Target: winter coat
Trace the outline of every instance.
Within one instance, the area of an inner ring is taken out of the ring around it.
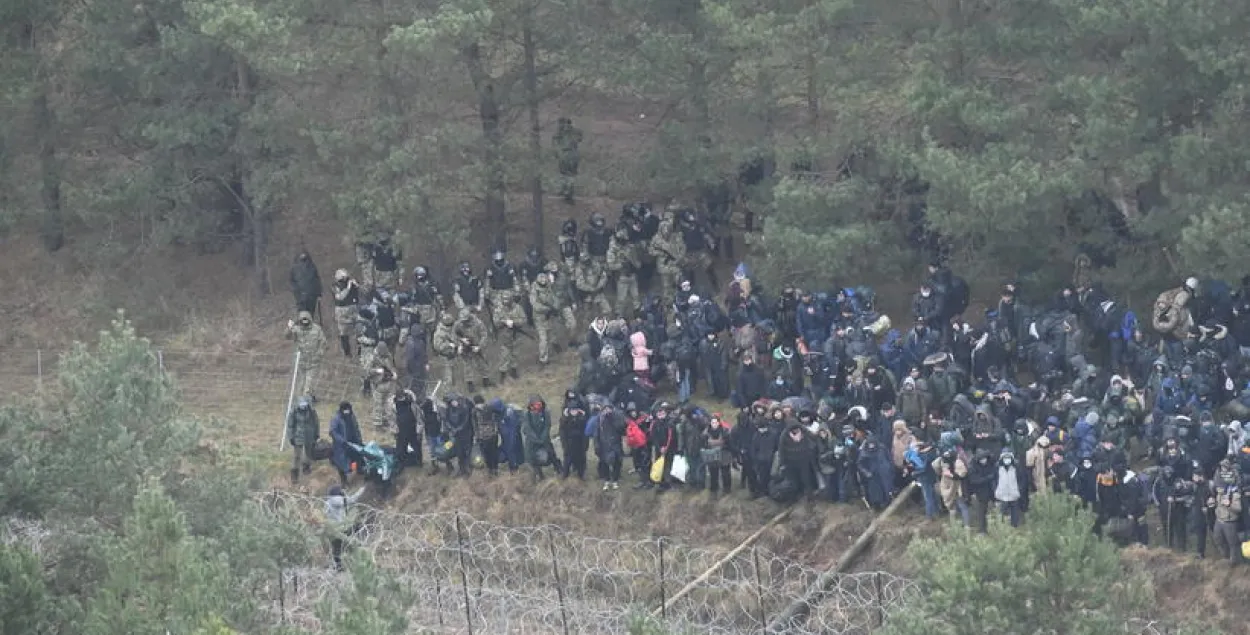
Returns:
[[[897,405],[900,417],[910,424],[915,425],[925,417],[929,408],[929,394],[918,389],[915,380],[909,377],[903,380],[902,389],[897,396]]]
[[[293,293],[297,299],[306,299],[311,300],[320,297],[322,293],[322,283],[317,268],[310,258],[297,260],[290,272],[290,282]]]
[[[966,498],[967,494],[965,485],[965,481],[968,475],[968,467],[964,460],[956,456],[949,466],[946,460],[940,458],[933,465],[939,476],[938,490],[944,505],[949,510],[956,510],[956,501]]]
[[[551,445],[550,432],[550,420],[545,403],[541,397],[535,395],[530,398],[529,404],[532,405],[536,403],[541,405],[541,409],[537,413],[528,407],[523,416],[521,431],[524,443],[527,460],[534,464],[538,463],[537,454],[539,450],[549,450]]]
[[[350,507],[359,501],[366,490],[364,486],[351,495],[345,495],[339,491],[327,497],[325,505],[325,514],[328,527],[336,538],[342,538],[350,529],[353,523],[350,512]]]
[[[1073,434],[1075,446],[1075,456],[1078,458],[1092,457],[1098,441],[1094,424],[1088,416],[1076,424],[1073,430]]]
[[[617,457],[622,456],[622,448],[625,431],[625,419],[621,412],[614,409],[606,408],[599,413],[599,422],[595,431],[595,447],[597,456],[603,461],[612,461]]]
[[[994,498],[999,501],[1004,502],[1015,502],[1020,500],[1021,494],[1017,472],[1017,467],[1014,463],[1010,466],[999,465],[996,486],[995,484]]]
[[[329,433],[332,441],[331,462],[339,471],[349,472],[351,462],[347,443],[361,444],[362,440],[359,426],[354,414],[345,414],[340,411],[333,417],[329,427]]]
[[[861,484],[863,488],[865,497],[869,505],[875,508],[879,508],[888,504],[893,489],[894,475],[887,452],[881,444],[874,442],[868,442],[863,446],[857,461]]]
[[[994,484],[997,477],[997,465],[990,453],[979,451],[970,468],[967,484],[968,495],[977,497],[982,501],[988,501],[992,499],[995,492]]]
[[[905,455],[910,448],[915,439],[908,428],[906,422],[900,419],[893,422],[892,427],[891,442],[891,460],[894,466],[897,471],[902,471],[906,464],[906,459]]]
[[[641,332],[634,332],[630,337],[631,353],[634,372],[642,373],[649,371],[649,358],[652,352],[647,346],[647,342],[645,334]]]
[[[315,444],[320,435],[319,421],[315,410],[309,407],[293,409],[288,416],[286,427],[287,441],[294,446],[300,446],[311,449]]]
[[[1026,452],[1025,465],[1031,472],[1031,481],[1036,491],[1043,495],[1051,492],[1048,484],[1048,465],[1050,453],[1049,448],[1050,442],[1047,437],[1043,436],[1035,441],[1034,446]]]

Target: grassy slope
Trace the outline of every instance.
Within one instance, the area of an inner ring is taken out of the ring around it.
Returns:
[[[286,455],[275,453],[278,418],[285,404],[289,347],[278,337],[289,305],[283,282],[285,268],[299,243],[277,244],[273,256],[273,275],[279,291],[274,297],[254,299],[238,281],[247,277],[230,253],[191,258],[162,251],[135,254],[124,268],[101,272],[83,259],[85,250],[73,245],[52,257],[43,253],[32,238],[12,235],[0,255],[0,278],[13,281],[15,292],[0,298],[0,308],[12,316],[1,343],[10,362],[0,369],[0,395],[29,391],[32,373],[29,349],[54,350],[99,328],[115,307],[124,307],[144,332],[155,333],[175,373],[183,375],[189,412],[218,415],[208,422],[213,451],[225,461],[249,460],[268,469],[274,487],[285,487]],[[661,497],[628,489],[615,493],[601,493],[595,483],[548,481],[535,485],[526,473],[489,480],[483,474],[466,481],[427,476],[421,471],[407,472],[392,506],[411,512],[462,510],[479,519],[519,525],[554,523],[573,531],[603,536],[639,538],[664,534],[682,542],[730,548],[774,515],[778,507],[767,501],[748,502],[741,492],[713,503],[707,494],[674,493]],[[1196,561],[1159,550],[1133,549],[1125,556],[1154,572],[1165,612],[1216,618],[1228,633],[1243,632],[1250,610],[1237,599],[1250,593],[1250,577],[1217,563]],[[857,506],[801,506],[789,520],[763,537],[761,545],[816,566],[830,564],[872,520],[867,511]],[[910,564],[899,555],[914,536],[936,534],[941,524],[925,523],[912,508],[885,530],[858,567],[905,572]],[[280,227],[276,236],[296,236],[313,252],[325,277],[337,267],[350,265],[350,254],[332,224],[303,221],[299,233]],[[555,401],[571,380],[575,359],[567,351],[546,370],[526,369],[522,381],[496,392],[515,403],[535,391]],[[352,366],[344,361],[330,360],[329,379],[345,397],[350,395]],[[323,491],[334,477],[330,468],[323,464],[299,488],[310,493]],[[228,378],[260,375],[270,378],[251,390]],[[536,356],[531,342],[524,343],[521,355],[530,365]],[[553,202],[553,215],[568,214],[569,209]]]

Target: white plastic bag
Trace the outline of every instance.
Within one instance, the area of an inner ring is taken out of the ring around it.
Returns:
[[[686,482],[689,469],[689,465],[687,459],[681,455],[675,455],[673,459],[670,474],[676,480],[683,483]]]

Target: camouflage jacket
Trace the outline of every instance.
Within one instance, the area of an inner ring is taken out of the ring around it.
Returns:
[[[451,358],[456,356],[459,342],[455,334],[454,326],[450,326],[440,323],[434,333],[432,341],[434,350],[440,355],[446,357]]]
[[[454,334],[457,339],[463,338],[469,340],[472,345],[481,346],[485,343],[487,334],[485,325],[478,316],[471,314],[457,321],[454,327]]]
[[[614,237],[606,254],[606,264],[608,271],[620,273],[624,275],[635,275],[641,263],[638,244]]]
[[[670,228],[666,231],[662,230],[652,239],[649,245],[649,250],[658,261],[679,263],[683,261],[686,255],[685,244],[679,231]]]
[[[574,281],[577,289],[583,293],[592,294],[601,292],[605,286],[607,281],[606,273],[602,267],[596,262],[592,260],[584,260],[577,268],[575,272]]]
[[[558,295],[554,287],[550,284],[545,285],[535,284],[531,289],[529,297],[535,316],[550,316],[559,312],[561,308],[561,303]]]
[[[502,305],[494,309],[492,316],[497,336],[509,332],[509,337],[515,337],[515,332],[511,332],[505,322],[511,320],[513,324],[513,328],[519,328],[525,324],[525,316],[524,311],[520,304],[513,302],[509,309]]]
[[[320,326],[314,323],[307,327],[302,327],[297,324],[288,329],[288,336],[295,341],[296,347],[304,358],[315,358],[323,354],[326,343],[326,339]]]

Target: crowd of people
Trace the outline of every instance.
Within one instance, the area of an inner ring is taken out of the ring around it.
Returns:
[[[1204,558],[1210,541],[1220,558],[1240,563],[1250,519],[1250,276],[1236,290],[1219,281],[1190,279],[1160,295],[1146,322],[1078,269],[1072,284],[1050,294],[1006,282],[993,306],[971,317],[969,284],[940,262],[932,262],[911,303],[911,321],[901,330],[878,310],[870,287],[783,288],[767,294],[740,263],[724,286],[716,279],[715,260],[732,257],[721,214],[672,205],[658,213],[640,202],[625,206],[615,227],[595,213],[584,231],[568,220],[560,231],[558,260],[547,262],[535,248],[516,266],[501,252],[493,253],[483,280],[465,262],[446,293],[421,265],[404,281],[401,251],[384,235],[357,245],[358,274],[339,269],[329,290],[342,354],[360,359],[362,392],[372,397],[372,424],[395,435],[394,454],[399,464],[464,477],[474,471],[531,470],[534,477],[587,478],[593,451],[600,488],[615,491],[630,473],[636,489],[729,492],[736,484],[754,498],[860,504],[882,510],[908,482],[918,483],[925,517],[950,517],[982,533],[991,513],[1002,513],[1013,526],[1025,521],[1033,497],[1069,495],[1096,512],[1095,531],[1123,544],[1153,540]],[[288,420],[293,482],[308,468],[316,431],[317,378],[327,341],[317,321],[321,280],[308,254],[301,254],[290,275],[300,316],[287,326],[301,354],[304,396]],[[518,381],[517,344],[524,337],[536,338],[540,365],[550,362],[557,328],[580,357],[580,371],[557,407],[538,394],[517,405],[481,393],[498,383]],[[346,486],[361,433],[351,403],[342,402],[331,421],[332,460]],[[435,368],[442,394],[431,395],[431,368]]]

